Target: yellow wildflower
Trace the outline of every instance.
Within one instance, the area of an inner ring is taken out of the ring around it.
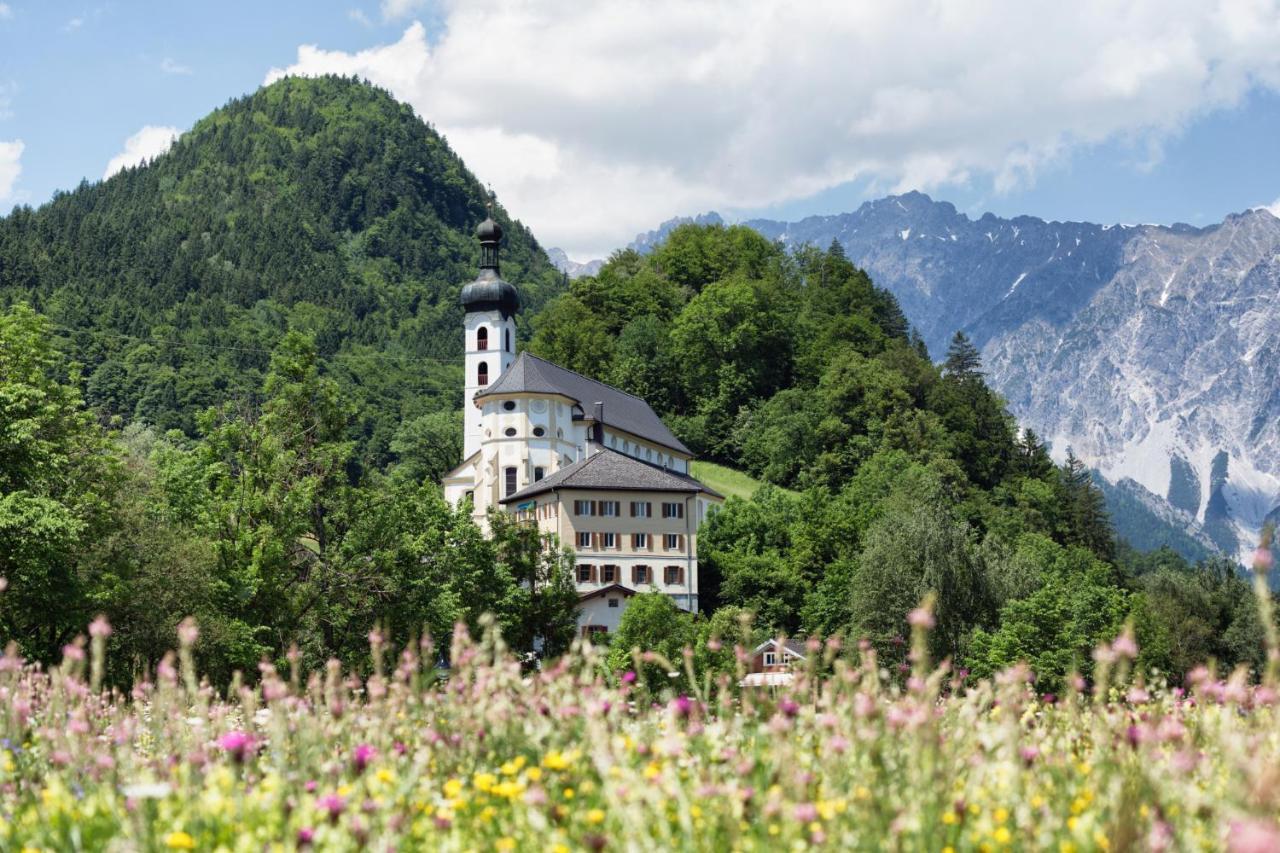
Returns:
[[[591,824],[601,824],[605,819],[605,815],[604,811],[598,808],[594,808],[587,812],[586,817],[587,822]]]
[[[1008,828],[1003,826],[999,826],[992,835],[999,844],[1008,844],[1011,840],[1011,834]]]
[[[516,842],[514,838],[507,836],[497,840],[495,843],[495,849],[502,851],[507,851],[514,850],[516,846]]]
[[[454,777],[444,783],[444,793],[447,798],[452,799],[456,798],[460,793],[464,786],[462,782]]]
[[[177,831],[168,834],[165,839],[166,846],[170,849],[190,850],[195,849],[196,845],[195,839],[189,834],[184,831]]]
[[[473,779],[473,785],[478,791],[487,792],[493,788],[497,781],[497,777],[490,773],[476,773]]]
[[[1009,813],[1007,809],[1003,807],[998,807],[993,815],[994,819],[998,824],[1002,824],[1006,822],[1009,816]]]
[[[957,823],[958,819],[954,811],[948,810],[943,814],[941,819],[944,824],[949,825],[953,825]]]
[[[566,787],[563,791],[563,797],[566,799],[572,799],[575,795],[574,789],[570,787]]]
[[[552,770],[562,770],[567,769],[570,765],[570,758],[566,756],[558,750],[553,750],[547,754],[542,763],[545,768]]]
[[[530,781],[535,782],[539,781],[542,776],[542,768],[536,767],[530,767],[526,772],[526,776]]]

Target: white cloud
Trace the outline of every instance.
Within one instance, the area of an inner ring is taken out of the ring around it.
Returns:
[[[373,23],[368,17],[363,10],[356,8],[348,10],[348,17],[352,20],[367,28],[372,27]]]
[[[13,17],[13,12],[11,7],[6,3],[0,2],[0,20],[9,19]]]
[[[0,141],[0,203],[13,201],[16,194],[14,189],[21,172],[21,159],[25,146],[21,140]]]
[[[432,45],[422,24],[412,23],[398,41],[354,53],[301,46],[295,64],[267,75],[339,73],[359,75],[387,88],[441,130],[482,180],[549,245],[562,245],[574,256],[599,255],[668,216],[712,208],[746,210],[804,197],[850,180],[865,179],[874,190],[929,189],[976,182],[1002,193],[1030,184],[1048,166],[1080,147],[1120,138],[1158,158],[1161,142],[1210,110],[1236,105],[1251,88],[1280,88],[1280,0],[1139,0],[1119,7],[1107,0],[1022,2],[905,0],[900,3],[811,0],[800,14],[784,0],[688,2],[684,0],[622,0],[600,4],[568,0],[444,0],[440,38]],[[412,2],[385,0],[384,15],[409,14]]]
[[[123,150],[109,161],[103,175],[105,179],[126,168],[138,165],[164,153],[181,133],[179,128],[167,126],[148,126],[143,127],[125,141]]]
[[[171,58],[167,57],[161,61],[160,66],[163,73],[175,75],[189,75],[193,73],[192,67],[182,64]]]
[[[1280,219],[1280,198],[1279,198],[1270,205],[1264,205],[1260,208],[1268,211],[1273,215]]]
[[[64,32],[73,32],[79,29],[84,25],[85,21],[83,17],[73,17],[67,21],[63,28]]]
[[[384,20],[394,20],[406,17],[426,6],[426,0],[381,0],[381,12]]]

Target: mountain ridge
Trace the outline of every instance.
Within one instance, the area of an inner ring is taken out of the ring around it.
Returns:
[[[1069,447],[1116,485],[1128,479],[1196,521],[1185,533],[1196,541],[1207,533],[1218,548],[1245,559],[1264,520],[1280,513],[1280,300],[1280,220],[1264,207],[1235,213],[1212,225],[1110,225],[985,214],[975,219],[918,191],[866,202],[850,213],[809,216],[794,223],[755,218],[742,223],[786,245],[842,243],[848,257],[894,294],[935,358],[940,357],[954,332],[964,330],[981,349],[988,376],[1021,421],[1046,436],[1060,459]],[[647,232],[636,246],[642,249],[656,232]]]

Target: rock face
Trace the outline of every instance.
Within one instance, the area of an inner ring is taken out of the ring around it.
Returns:
[[[571,260],[565,251],[559,248],[550,248],[545,251],[552,265],[567,275],[569,279],[575,279],[587,275],[595,275],[606,262],[602,259],[595,259],[585,262],[579,262]]]
[[[1044,435],[1060,455],[1068,446],[1115,484],[1130,480],[1166,502],[1176,518],[1194,518],[1189,534],[1201,540],[1201,528],[1221,550],[1246,557],[1267,517],[1280,516],[1280,220],[1263,209],[1231,216],[1214,227],[1112,226],[1044,221],[1033,217],[971,219],[947,203],[914,193],[866,203],[855,212],[788,223],[762,220],[747,223],[764,234],[791,244],[842,242],[848,255],[895,294],[937,358],[956,329],[964,329],[982,349],[988,376],[1022,422]]]

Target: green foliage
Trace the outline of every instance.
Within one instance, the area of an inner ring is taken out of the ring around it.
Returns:
[[[618,629],[612,637],[607,660],[609,668],[616,672],[634,670],[639,680],[654,694],[670,682],[668,666],[681,667],[684,647],[692,645],[695,636],[693,616],[678,608],[671,596],[659,592],[637,593],[631,597],[621,617]],[[661,656],[664,660],[643,661],[636,668],[633,652],[650,652]]]
[[[1064,548],[1046,540],[1039,544],[1042,585],[1028,596],[1008,601],[1001,610],[998,629],[990,632],[980,629],[974,635],[967,660],[976,678],[987,677],[1021,660],[1029,663],[1037,678],[1037,687],[1052,692],[1060,690],[1068,673],[1074,671],[1088,677],[1092,669],[1092,652],[1097,645],[1115,638],[1128,614],[1128,595],[1114,583],[1114,569],[1081,547]]]
[[[373,470],[397,458],[390,445],[400,425],[426,413],[457,409],[462,350],[460,288],[475,276],[478,247],[471,232],[493,200],[441,136],[383,91],[351,79],[289,77],[224,106],[196,123],[166,154],[97,184],[85,184],[36,210],[22,207],[0,221],[0,305],[26,300],[49,317],[67,352],[85,368],[87,404],[101,416],[196,434],[198,413],[236,398],[252,401],[269,369],[269,354],[289,330],[314,337],[321,363],[355,413],[347,428],[358,464]],[[530,232],[496,204],[493,212],[504,228],[503,273],[518,285],[526,308],[534,312],[564,287]]]

